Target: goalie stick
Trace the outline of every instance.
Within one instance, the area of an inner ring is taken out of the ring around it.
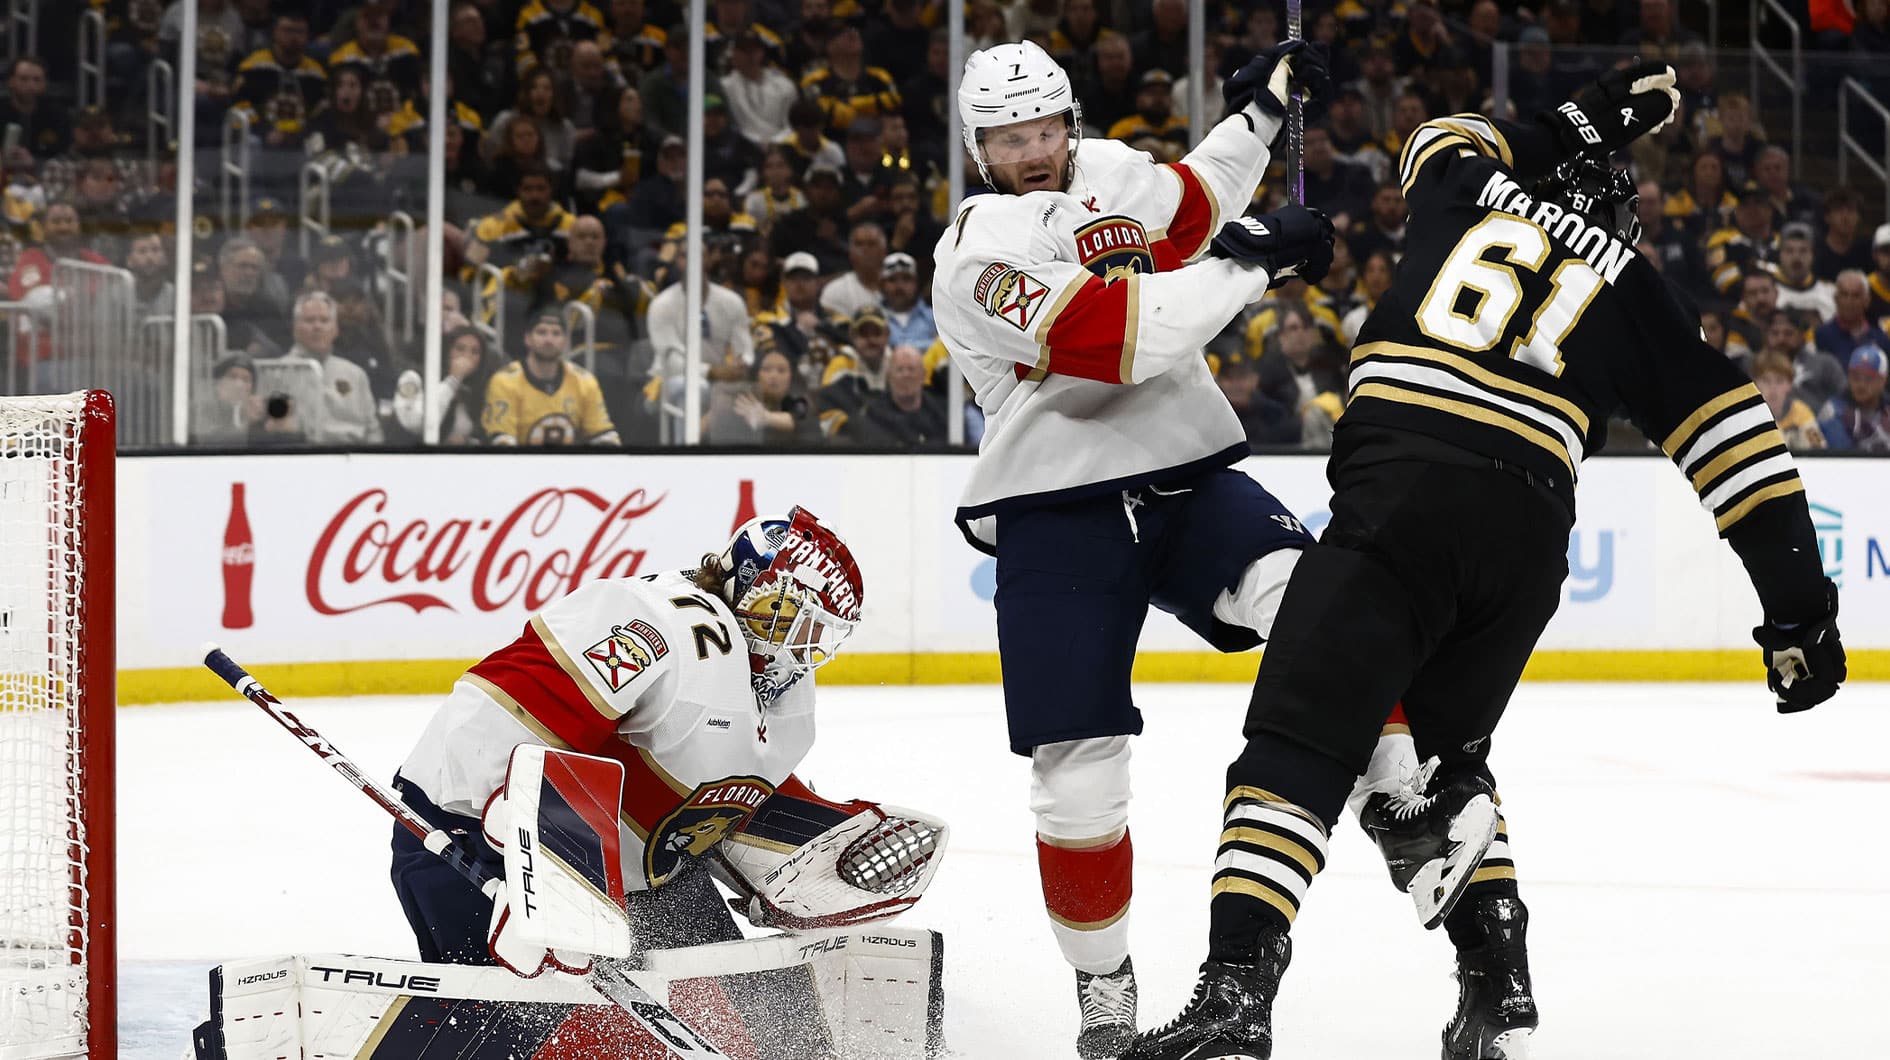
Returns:
[[[301,721],[256,679],[215,644],[204,645],[204,666],[281,725],[352,785],[375,802],[489,898],[497,898],[506,881],[480,863],[448,834],[428,823],[390,789],[368,775],[319,733]],[[675,1058],[693,1060],[726,1057],[645,990],[633,983],[620,962],[600,960],[587,978],[597,992],[621,1008]]]
[[[1288,165],[1292,172],[1292,179],[1288,186],[1288,202],[1298,204],[1305,204],[1303,147],[1304,125],[1304,103],[1300,90],[1294,89],[1289,93],[1286,110]],[[1302,0],[1286,0],[1288,39],[1302,40]]]

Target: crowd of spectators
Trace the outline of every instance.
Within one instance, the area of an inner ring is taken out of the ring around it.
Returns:
[[[192,402],[192,438],[211,445],[407,443],[420,438],[431,415],[448,445],[651,444],[678,439],[688,387],[699,388],[702,438],[712,445],[910,447],[945,443],[950,377],[931,311],[931,259],[962,150],[946,141],[949,73],[944,0],[711,0],[704,42],[702,260],[685,255],[689,30],[678,0],[454,0],[448,10],[445,262],[443,374],[421,379],[421,344],[382,320],[391,262],[408,251],[389,216],[426,217],[430,4],[415,0],[196,0],[199,173],[191,311],[222,317],[229,355],[202,367]],[[1329,45],[1337,97],[1304,139],[1306,201],[1334,215],[1340,235],[1326,279],[1282,285],[1208,346],[1206,357],[1256,445],[1323,447],[1342,413],[1347,349],[1402,257],[1405,206],[1393,172],[1402,141],[1427,118],[1470,109],[1527,119],[1631,52],[1666,57],[1681,73],[1682,118],[1620,159],[1638,179],[1646,256],[1702,313],[1705,336],[1754,377],[1795,447],[1890,451],[1890,414],[1882,397],[1890,337],[1890,225],[1877,227],[1854,189],[1795,183],[1790,150],[1666,0],[1345,0],[1305,5],[1307,35]],[[180,4],[108,2],[108,106],[78,111],[56,85],[70,83],[71,55],[15,60],[3,102],[6,234],[0,246],[12,300],[32,305],[61,257],[127,268],[141,312],[160,317],[180,307],[170,284],[175,165],[141,166],[145,71],[180,45]],[[1068,69],[1082,105],[1086,136],[1120,138],[1167,162],[1181,159],[1189,142],[1187,0],[969,0],[968,47],[1033,39]],[[1220,118],[1219,81],[1284,34],[1279,3],[1234,0],[1208,5],[1206,118]],[[232,114],[245,118],[253,162],[245,220],[226,229],[215,206],[215,149]],[[1880,55],[1890,49],[1890,2],[1864,0],[1846,22],[1811,26],[1821,47]],[[298,175],[310,160],[329,178],[331,230],[307,244],[298,235]],[[48,359],[43,319],[18,314],[15,358]],[[686,379],[681,350],[692,329],[703,335],[704,374]],[[704,278],[702,319],[687,320],[682,292],[690,269]],[[1286,184],[1276,166],[1253,209],[1272,209]],[[1506,99],[1493,99],[1496,47],[1508,48]],[[967,399],[965,438],[976,443],[983,423]]]

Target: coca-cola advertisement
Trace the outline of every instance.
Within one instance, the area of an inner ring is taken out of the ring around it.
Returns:
[[[707,552],[721,549],[737,522],[799,503],[853,533],[855,551],[870,555],[881,532],[867,527],[857,513],[870,510],[883,526],[885,505],[903,505],[911,490],[909,461],[889,459],[880,475],[872,463],[811,458],[529,456],[337,456],[162,458],[132,461],[128,481],[153,502],[149,531],[125,535],[127,604],[148,616],[148,634],[124,638],[121,665],[132,668],[188,666],[196,643],[213,636],[252,659],[271,662],[476,658],[513,635],[534,611],[587,582],[692,566]],[[908,609],[903,580],[884,563],[879,599]],[[222,547],[186,549],[180,543],[214,535]],[[904,566],[905,543],[893,541],[898,564]]]

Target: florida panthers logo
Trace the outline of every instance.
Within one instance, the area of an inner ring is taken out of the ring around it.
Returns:
[[[1150,273],[1156,270],[1146,231],[1140,223],[1130,218],[1112,215],[1094,220],[1076,231],[1077,258],[1086,268],[1110,283],[1135,273]]]
[[[660,886],[674,875],[687,858],[703,856],[717,843],[742,824],[774,791],[774,786],[759,776],[742,776],[702,784],[651,831],[644,852],[645,874],[651,888]]]
[[[986,310],[987,314],[1003,319],[1021,331],[1029,332],[1036,313],[1049,294],[1047,286],[1030,275],[1003,262],[996,262],[985,268],[974,286],[974,297]]]
[[[586,650],[584,656],[612,693],[619,692],[649,666],[667,654],[667,646],[661,634],[649,624],[640,620],[634,620],[627,624],[613,626],[610,634]]]

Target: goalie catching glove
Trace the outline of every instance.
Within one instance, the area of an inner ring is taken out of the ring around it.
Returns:
[[[802,930],[850,925],[892,917],[918,902],[935,873],[950,831],[944,821],[918,812],[859,800],[843,804],[828,802],[791,777],[739,831],[716,846],[710,865],[719,879],[739,894],[729,904],[756,926]]]

